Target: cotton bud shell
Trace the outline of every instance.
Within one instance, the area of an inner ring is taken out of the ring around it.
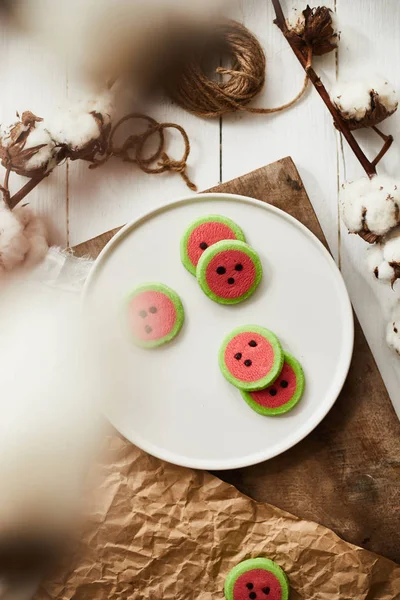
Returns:
[[[328,53],[337,48],[339,36],[335,26],[334,17],[334,13],[328,8],[323,6],[314,8],[307,6],[302,12],[294,10],[286,21],[287,29],[285,36],[296,46],[303,49],[307,47],[311,48],[314,55],[322,55]]]
[[[10,169],[20,175],[31,177],[43,175],[51,171],[62,158],[60,150],[52,139],[51,136],[45,127],[42,118],[38,117],[29,111],[22,113],[21,119],[14,124],[7,128],[2,130],[0,134],[0,157],[3,166]]]

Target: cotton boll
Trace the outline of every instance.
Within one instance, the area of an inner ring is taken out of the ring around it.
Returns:
[[[391,283],[392,287],[400,275],[400,228],[398,227],[391,231],[384,237],[380,243],[376,244],[369,249],[367,253],[367,262],[369,270],[373,273],[376,278],[382,281]]]
[[[293,8],[289,13],[286,22],[288,29],[294,32],[300,36],[304,31],[306,22],[305,17],[302,10],[296,9],[298,8]]]
[[[45,126],[44,122],[38,122],[29,134],[24,145],[24,150],[26,150],[38,147],[38,149],[31,158],[26,161],[25,168],[29,171],[34,171],[39,170],[50,171],[57,165],[55,144]]]
[[[98,138],[100,134],[99,126],[91,113],[83,112],[72,108],[60,113],[54,118],[53,122],[48,125],[51,131],[53,137],[58,143],[70,146],[73,151],[80,148],[94,139]]]
[[[3,166],[10,169],[20,175],[29,177],[42,176],[50,172],[63,158],[60,148],[58,148],[52,139],[44,123],[42,118],[38,117],[29,111],[25,111],[17,122],[7,127],[3,128],[0,137],[0,157]]]
[[[351,233],[369,232],[377,236],[381,236],[400,223],[400,185],[394,180],[384,175],[377,175],[370,180],[366,178],[362,178],[353,182],[346,182],[342,187],[339,198],[342,217],[344,222]]]
[[[113,96],[109,91],[100,94],[97,98],[78,102],[56,112],[54,116],[46,122],[46,127],[55,143],[64,148],[65,155],[73,160],[78,158],[93,160],[96,154],[106,152],[109,134],[111,130],[111,120],[114,113]]]
[[[29,249],[30,244],[24,233],[24,227],[15,214],[9,210],[4,203],[0,203],[0,274],[3,275],[9,271],[22,264]]]
[[[371,96],[368,87],[366,87],[364,82],[340,83],[339,81],[331,91],[330,96],[332,101],[341,114],[346,120],[353,119],[359,121],[364,118],[366,114],[371,108]]]
[[[333,103],[339,111],[344,119],[349,123],[350,129],[357,129],[363,127],[369,127],[379,123],[391,115],[397,110],[398,104],[398,96],[392,85],[384,78],[374,77],[369,80],[365,80],[353,82],[339,82],[335,85],[330,94]]]
[[[400,356],[400,302],[398,302],[393,309],[390,321],[387,326],[386,339],[388,346],[392,349]]]
[[[23,233],[29,244],[29,247],[25,255],[23,263],[23,268],[30,268],[37,265],[44,259],[49,247],[47,239],[48,235],[47,229],[43,219],[33,213],[32,209],[29,206],[17,207],[13,212],[24,228]]]
[[[373,274],[375,278],[383,282],[392,282],[394,275],[394,270],[392,266],[385,260],[384,256],[383,245],[378,243],[374,245],[367,249],[367,258],[366,256],[368,270]]]
[[[80,103],[82,107],[89,112],[94,112],[102,114],[106,122],[110,121],[114,117],[115,109],[115,98],[114,85],[113,88],[109,90],[104,90],[98,93],[95,97],[84,100]]]
[[[11,212],[3,202],[0,206],[0,273],[3,279],[12,271],[18,272],[22,269],[30,268],[38,264],[44,257],[48,249],[47,236],[47,231],[44,223],[40,217],[34,215],[28,206],[18,208]]]
[[[398,108],[399,100],[397,91],[393,87],[387,80],[381,77],[375,77],[371,83],[371,90],[377,94],[379,98],[379,102],[385,107],[388,113],[392,114]]]

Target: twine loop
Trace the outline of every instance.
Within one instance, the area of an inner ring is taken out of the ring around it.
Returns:
[[[177,124],[170,122],[160,123],[153,118],[147,115],[139,113],[130,113],[122,118],[116,123],[111,131],[108,143],[107,155],[91,165],[92,168],[99,166],[108,160],[112,156],[121,158],[123,162],[127,162],[137,164],[142,171],[148,174],[159,174],[168,171],[178,173],[186,184],[191,190],[196,191],[197,187],[190,179],[187,173],[187,161],[190,151],[190,142],[187,134],[183,127]],[[165,149],[165,136],[164,131],[167,129],[175,129],[181,134],[184,144],[184,149],[182,157],[178,160],[170,158]],[[116,135],[122,125],[129,121],[139,121],[141,120],[147,122],[147,129],[142,133],[129,135],[121,146],[117,146],[115,141]],[[150,155],[146,156],[145,151],[145,147],[148,140],[154,135],[158,135],[158,143],[156,148]],[[152,166],[154,162],[158,166]]]

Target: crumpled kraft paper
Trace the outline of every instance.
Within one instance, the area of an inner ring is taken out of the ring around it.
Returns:
[[[245,558],[263,556],[271,557],[287,572],[291,587],[291,600],[393,600],[400,597],[400,567],[389,560],[345,542],[330,530],[313,522],[301,520],[273,506],[256,502],[209,473],[178,467],[149,456],[116,434],[109,437],[107,453],[101,467],[102,484],[98,487],[96,504],[92,510],[90,526],[84,540],[85,549],[78,553],[69,566],[43,583],[34,600],[140,600],[222,600],[225,576],[234,565]]]

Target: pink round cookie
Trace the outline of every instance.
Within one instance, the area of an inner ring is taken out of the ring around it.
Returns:
[[[180,332],[184,319],[184,311],[182,303],[178,295],[171,289],[162,283],[146,283],[134,289],[129,296],[127,308],[128,324],[134,342],[141,347],[154,348],[170,341]]]
[[[289,596],[289,583],[285,572],[274,561],[262,557],[246,559],[236,565],[229,573],[225,581],[224,590],[226,600],[288,600]]]
[[[283,414],[294,408],[302,397],[305,386],[305,380],[303,370],[299,362],[290,353],[284,352],[284,363],[280,374],[272,384],[265,388],[258,391],[247,391],[241,390],[242,396],[252,409],[262,415],[271,416]]]
[[[277,337],[268,329],[254,325],[247,325],[235,329],[226,337],[219,351],[219,363],[222,373],[229,382],[241,390],[252,391],[263,389],[272,383],[279,375],[282,369],[284,357],[281,345]]]
[[[189,272],[196,276],[196,267],[204,251],[216,243],[223,240],[238,240],[245,241],[245,237],[242,230],[230,219],[221,215],[207,215],[197,219],[189,225],[182,238],[180,250],[182,263]]]
[[[210,299],[221,304],[235,304],[245,300],[254,293],[262,278],[262,266],[258,254],[246,243],[236,240],[225,240],[216,243],[204,252],[199,261],[196,272],[197,279],[202,290]]]

